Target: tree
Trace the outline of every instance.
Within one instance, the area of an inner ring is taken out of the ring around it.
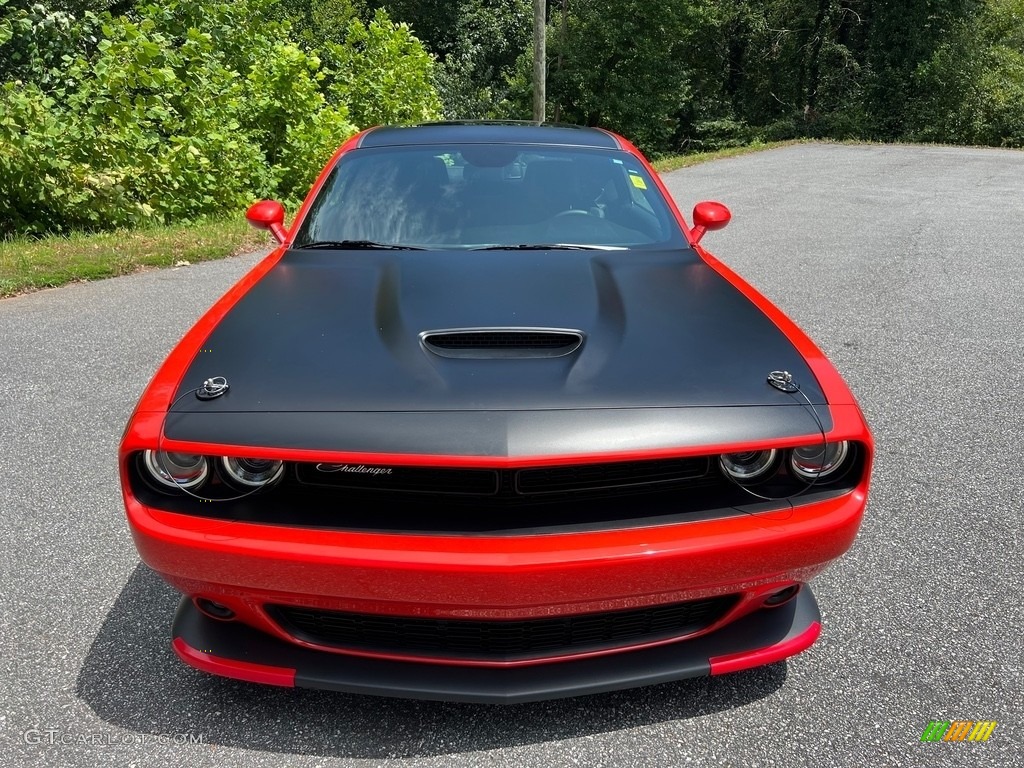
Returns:
[[[564,24],[559,19],[548,30],[549,60],[561,60],[561,66],[549,71],[548,100],[558,107],[563,120],[604,126],[620,132],[651,152],[667,149],[679,125],[679,115],[693,97],[691,82],[695,67],[690,54],[712,12],[703,0],[687,2],[628,0],[592,0],[572,3]]]
[[[406,24],[392,22],[384,9],[378,9],[370,22],[365,24],[357,18],[351,19],[343,44],[325,43],[322,50],[327,74],[327,92],[332,102],[345,105],[352,119],[360,126],[416,122],[437,119],[441,116],[441,105],[432,83],[434,61]]]
[[[865,108],[871,116],[870,137],[886,140],[901,138],[913,132],[913,117],[920,94],[916,87],[916,74],[920,66],[931,59],[944,40],[953,36],[963,23],[970,24],[983,7],[983,0],[919,0],[909,3],[898,0],[874,0],[871,7],[870,31],[866,59],[870,74],[865,95]]]
[[[438,62],[434,75],[445,116],[451,119],[497,117],[510,92],[509,80],[514,77],[519,56],[528,48],[532,26],[531,0],[367,0],[367,7],[384,7],[392,18],[407,22]]]
[[[1024,147],[1024,0],[990,0],[983,12],[973,19],[960,21],[944,38],[929,59],[918,66],[913,79],[917,95],[911,117],[910,129],[912,137],[919,140]]]

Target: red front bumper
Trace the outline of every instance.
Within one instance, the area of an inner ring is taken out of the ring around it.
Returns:
[[[506,620],[622,610],[729,594],[738,596],[736,606],[706,631],[713,631],[759,609],[767,596],[786,584],[806,582],[851,546],[864,510],[866,490],[860,487],[846,496],[788,509],[705,521],[598,532],[505,537],[377,534],[294,528],[206,519],[152,509],[126,493],[126,506],[135,541],[144,561],[187,596],[207,598],[230,608],[241,622],[294,644],[304,644],[283,631],[263,610],[270,603],[340,611],[435,618]],[[511,666],[509,662],[476,663],[480,666]]]

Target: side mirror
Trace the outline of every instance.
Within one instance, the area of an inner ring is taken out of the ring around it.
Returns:
[[[283,243],[287,237],[287,232],[284,227],[284,207],[280,202],[272,200],[264,200],[251,205],[246,213],[246,218],[251,225],[256,228],[269,230],[278,243]]]
[[[714,201],[704,201],[696,204],[694,208],[692,217],[694,225],[690,232],[695,243],[699,242],[706,231],[722,229],[731,221],[731,212],[724,204]]]

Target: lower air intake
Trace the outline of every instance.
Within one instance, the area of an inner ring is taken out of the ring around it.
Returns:
[[[571,654],[587,651],[631,646],[689,635],[709,627],[736,604],[736,596],[721,596],[707,599],[630,610],[513,621],[444,619],[435,619],[328,611],[287,606],[268,606],[268,613],[290,634],[303,641],[323,646],[452,659],[505,661]]]

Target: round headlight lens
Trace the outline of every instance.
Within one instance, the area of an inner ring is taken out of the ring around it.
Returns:
[[[759,451],[750,451],[737,453],[723,454],[720,458],[720,465],[723,471],[735,480],[742,482],[750,482],[761,478],[768,474],[775,466],[777,453],[775,449]]]
[[[223,457],[221,461],[225,471],[231,480],[248,487],[261,487],[269,484],[280,478],[284,471],[284,462],[280,460],[249,458]]]
[[[200,485],[207,477],[209,473],[209,465],[206,457],[196,454],[173,452],[146,450],[144,454],[144,464],[153,478],[167,487],[188,489]]]
[[[847,441],[832,443],[823,443],[795,448],[790,453],[790,467],[796,475],[806,480],[813,480],[827,476],[833,473],[842,466],[849,452],[849,446]]]

